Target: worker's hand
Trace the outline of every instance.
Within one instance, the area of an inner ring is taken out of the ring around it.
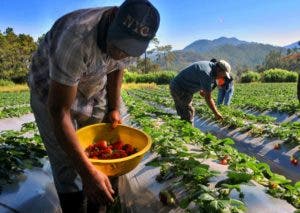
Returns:
[[[121,116],[120,117],[120,112],[117,110],[113,110],[109,112],[108,117],[109,122],[112,123],[112,127],[115,128],[117,125],[122,123]]]
[[[219,120],[223,120],[223,116],[219,113],[215,114],[215,119],[221,121]]]
[[[84,177],[82,177],[83,187],[84,190],[86,195],[91,202],[97,204],[110,204],[114,202],[113,195],[115,193],[110,182],[109,178],[103,173],[95,169],[90,173],[92,174],[87,175]]]

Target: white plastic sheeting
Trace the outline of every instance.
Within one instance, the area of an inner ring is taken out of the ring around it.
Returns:
[[[9,130],[20,130],[22,126],[23,123],[26,123],[34,121],[34,117],[32,113],[28,114],[27,114],[20,117],[9,118],[5,118],[0,120],[0,131]]]
[[[202,131],[206,133],[211,133],[215,135],[220,138],[231,137],[235,142],[235,146],[239,151],[247,154],[256,158],[262,162],[268,163],[272,171],[280,174],[285,176],[295,182],[300,180],[300,175],[299,168],[290,163],[290,156],[300,156],[300,145],[295,146],[291,147],[286,144],[282,144],[284,142],[280,140],[273,140],[265,138],[257,138],[249,136],[248,132],[240,133],[238,128],[231,130],[226,127],[219,126],[215,120],[203,118],[195,115],[194,122],[194,126]],[[166,108],[156,104],[153,105],[159,107],[169,113],[177,114],[174,109]],[[274,144],[281,143],[281,149],[279,150],[274,150]],[[211,113],[210,111],[207,113]]]
[[[155,167],[145,166],[145,164],[153,159],[155,155],[148,153],[144,158],[137,168],[119,178],[119,189],[122,207],[126,209],[125,212],[137,213],[143,211],[143,213],[151,213],[155,212],[159,213],[164,212],[185,212],[184,210],[178,207],[174,208],[169,207],[162,204],[159,199],[159,192],[168,186],[173,184],[171,180],[161,184],[156,182],[155,178],[159,173],[159,168]],[[296,210],[294,207],[285,201],[273,197],[267,194],[264,187],[252,181],[249,185],[241,185],[241,190],[245,196],[243,201],[247,208],[247,213],[256,213],[260,212],[269,213],[292,213]],[[220,175],[211,179],[211,185],[225,178],[228,166],[220,164],[211,160],[207,160],[203,162],[209,165],[211,170],[219,171]],[[238,199],[238,193],[233,191],[231,195],[232,198]]]
[[[235,142],[235,147],[240,151],[248,154],[248,155],[256,157],[260,161],[268,163],[273,171],[279,173],[296,182],[300,180],[299,168],[295,166],[290,163],[290,156],[295,155],[296,157],[299,153],[299,145],[291,148],[284,144],[282,145],[280,150],[274,150],[274,144],[283,142],[279,140],[272,140],[264,138],[256,138],[250,137],[247,133],[239,133],[238,129],[230,130],[225,127],[221,127],[214,121],[210,119],[205,119],[196,117],[193,124],[204,132],[209,132],[221,138],[227,137],[231,137]]]
[[[245,110],[242,111],[246,111],[244,112],[251,114],[258,116],[256,115],[265,115],[270,116],[276,118],[276,121],[280,123],[285,122],[300,122],[300,119],[299,114],[295,113],[296,114],[291,114],[291,115],[287,113],[281,112],[272,111],[268,110],[261,112],[254,109],[249,109]]]
[[[11,213],[15,212],[26,213],[60,213],[61,211],[59,201],[53,181],[53,179],[49,161],[43,158],[44,167],[40,168],[26,169],[23,174],[19,176],[17,180],[13,183],[8,185],[4,185],[1,193],[0,194],[0,213]],[[17,118],[6,118],[0,120],[0,131],[11,130],[17,130],[15,131],[21,130],[22,124],[34,121],[34,118],[33,114],[27,114]]]
[[[4,186],[0,198],[0,213],[23,212],[38,213],[42,212],[51,213],[61,213],[59,202],[54,185],[49,162],[45,161],[44,167],[27,170],[21,175],[19,180],[13,184]],[[156,175],[159,174],[159,168],[146,167],[145,163],[149,162],[155,155],[148,153],[139,166],[129,173],[119,178],[119,191],[122,205],[125,211],[130,212],[140,212],[142,208],[144,213],[151,212],[182,212],[183,210],[179,208],[175,209],[162,205],[158,197],[160,190],[173,183],[169,182],[158,184],[155,180]],[[242,190],[245,195],[244,201],[248,207],[248,213],[255,213],[260,212],[269,213],[289,213],[295,210],[293,206],[282,200],[276,199],[265,193],[263,186],[255,185],[242,185]],[[267,145],[262,142],[254,145],[245,137],[234,131],[230,132],[224,128],[218,127],[214,122],[202,120],[196,117],[195,122],[195,126],[206,132],[212,132],[222,137],[231,136],[234,140],[238,141],[238,148],[244,148],[246,152],[255,154],[260,153],[263,160],[266,161],[266,157],[270,156],[270,162],[282,162],[279,155],[270,155],[271,145],[269,150],[263,147]],[[19,130],[23,123],[34,121],[32,113],[18,118],[10,118],[0,120],[0,131],[10,129]],[[221,171],[224,177],[227,167],[211,161],[207,161],[213,170]],[[129,118],[123,107],[122,114],[124,123],[129,123]],[[286,173],[286,169],[292,165],[284,165],[285,170],[281,173]],[[261,151],[257,150],[260,144]],[[284,149],[281,154],[285,154]],[[233,197],[238,196],[233,193]]]
[[[12,184],[7,185],[3,186],[2,194],[1,192],[0,197],[0,213],[11,213],[15,212],[26,213],[39,213],[43,212],[48,213],[61,213],[61,211],[58,198],[53,181],[52,175],[49,163],[46,159],[43,168],[26,169],[23,174],[19,176],[17,181]]]
[[[182,212],[187,212],[179,207],[173,208],[162,204],[159,199],[159,192],[170,185],[172,185],[172,180],[161,183],[156,182],[156,177],[161,170],[157,167],[145,166],[145,164],[149,162],[157,156],[152,153],[147,153],[142,161],[135,169],[119,178],[119,191],[122,208],[124,212],[137,213],[141,212],[141,208],[144,213],[151,213],[155,212],[160,213],[169,212],[173,213]],[[287,201],[275,198],[266,193],[266,188],[252,181],[247,185],[241,185],[241,190],[245,196],[243,201],[246,204],[248,213],[256,213],[260,212],[269,213],[293,213],[296,209],[290,204]],[[210,179],[210,184],[213,185],[219,181],[226,178],[226,174],[228,170],[228,165],[222,165],[213,160],[207,159],[203,163],[208,164],[211,170],[219,171],[221,174]],[[231,194],[232,198],[238,199],[238,194],[234,190]],[[199,121],[199,117],[195,117],[195,125]],[[167,109],[169,113],[174,113],[175,111],[171,109]],[[222,131],[220,127],[215,127],[217,130]],[[190,146],[189,147],[192,151],[195,147]],[[129,117],[127,117],[127,121],[129,122]]]
[[[23,174],[19,176],[17,180],[12,184],[7,185],[3,186],[2,192],[0,194],[0,213],[61,213],[61,209],[59,204],[59,200],[57,194],[53,181],[53,179],[49,161],[44,159],[44,164],[43,168],[26,169]],[[0,120],[0,132],[6,130],[17,130],[15,131],[21,130],[22,124],[34,121],[34,117],[33,114],[28,114],[22,116],[18,118],[6,118]],[[123,105],[122,110],[122,115],[124,122],[129,122],[125,107]]]

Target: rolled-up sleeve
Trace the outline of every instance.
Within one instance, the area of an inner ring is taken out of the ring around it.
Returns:
[[[126,57],[128,58],[125,58],[121,60],[114,60],[112,59],[109,65],[107,74],[114,71],[118,70],[122,70],[126,68],[126,67],[130,65],[133,59],[130,57]]]
[[[201,89],[207,92],[211,92],[212,90],[212,83],[213,83],[212,79],[208,76],[203,76],[203,79],[201,79],[201,82],[200,82],[202,86],[202,87]]]
[[[64,85],[73,86],[77,85],[79,81],[81,76],[87,69],[85,61],[86,59],[85,49],[86,49],[85,45],[82,39],[81,39],[72,33],[68,32],[61,36],[61,37],[57,44],[56,48],[51,52],[49,64],[50,78]]]

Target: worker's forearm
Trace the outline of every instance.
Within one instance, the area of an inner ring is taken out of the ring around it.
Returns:
[[[211,98],[205,98],[207,104],[212,111],[215,115],[219,115],[220,114],[216,107],[214,100],[210,97]]]
[[[54,123],[54,132],[58,141],[62,148],[66,153],[69,157],[73,163],[73,165],[82,178],[89,175],[93,169],[92,165],[89,161],[83,150],[79,144],[71,119],[70,113],[66,112],[60,112],[62,113],[55,112],[50,114],[52,114],[52,119]]]
[[[107,79],[107,89],[108,107],[109,111],[114,110],[119,110],[120,108],[120,104],[121,88],[123,77],[123,70],[118,70],[108,74]]]

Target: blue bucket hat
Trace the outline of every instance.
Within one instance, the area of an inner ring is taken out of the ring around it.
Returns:
[[[153,39],[158,29],[160,20],[159,14],[157,10],[149,1],[145,0],[126,0],[119,8],[115,18],[110,26],[108,30],[107,39],[110,42],[115,46],[128,54],[128,55],[136,57],[141,55],[147,48],[151,39]]]

